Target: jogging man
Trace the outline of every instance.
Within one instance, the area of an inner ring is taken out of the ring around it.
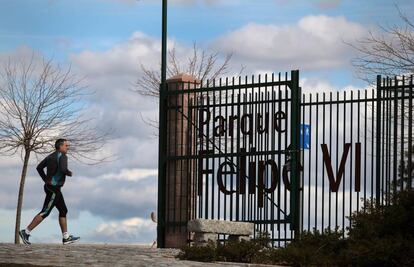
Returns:
[[[63,244],[69,244],[78,241],[80,238],[68,234],[67,229],[67,219],[66,221],[67,208],[62,194],[61,189],[65,182],[66,175],[72,176],[72,172],[68,169],[67,158],[66,154],[69,147],[69,142],[65,139],[58,139],[55,143],[56,150],[40,162],[37,167],[37,171],[45,183],[44,186],[44,190],[46,194],[42,210],[35,216],[30,224],[26,228],[19,231],[19,234],[25,244],[31,244],[29,241],[29,237],[32,230],[46,218],[50,213],[55,205],[59,212],[59,222],[63,237],[62,240]],[[45,174],[44,170],[45,166],[47,169],[47,174]]]

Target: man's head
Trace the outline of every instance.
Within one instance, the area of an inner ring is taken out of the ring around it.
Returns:
[[[67,151],[69,147],[69,142],[65,139],[58,139],[57,141],[56,139],[55,146],[56,150],[61,152],[63,153],[67,153]]]

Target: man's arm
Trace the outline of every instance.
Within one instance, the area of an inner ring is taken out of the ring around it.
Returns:
[[[36,168],[38,172],[42,179],[46,182],[46,179],[47,177],[44,171],[44,169],[47,165],[47,157],[45,157],[37,166]]]
[[[67,157],[64,153],[59,159],[59,165],[61,172],[69,176],[72,176],[72,172],[68,169],[67,158]]]

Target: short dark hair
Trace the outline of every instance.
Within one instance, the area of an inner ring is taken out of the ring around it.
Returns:
[[[59,139],[57,139],[55,143],[55,149],[58,150],[59,150],[60,146],[64,144],[65,140],[66,141],[68,140],[61,138]]]

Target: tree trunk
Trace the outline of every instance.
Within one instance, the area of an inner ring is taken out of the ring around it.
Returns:
[[[19,191],[18,196],[18,200],[16,214],[15,236],[15,244],[19,244],[20,243],[19,232],[20,228],[21,212],[23,200],[23,196],[25,180],[26,176],[29,159],[30,154],[30,150],[25,149],[24,163],[23,166],[21,176]]]

